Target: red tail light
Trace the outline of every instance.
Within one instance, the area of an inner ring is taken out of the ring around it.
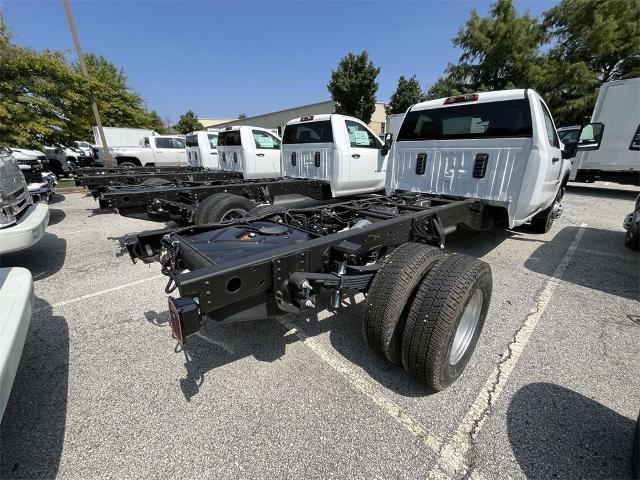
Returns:
[[[450,104],[466,102],[473,101],[477,101],[479,97],[478,94],[466,94],[464,95],[460,95],[446,98],[444,102],[445,105]]]

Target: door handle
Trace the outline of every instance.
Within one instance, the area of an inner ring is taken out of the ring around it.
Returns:
[[[262,153],[257,153],[256,156],[261,157],[262,157],[266,154]]]
[[[351,156],[356,159],[360,158],[360,155],[358,154],[352,154]]]
[[[553,159],[552,157],[552,162],[555,163],[559,161],[561,159],[558,157],[554,157]]]

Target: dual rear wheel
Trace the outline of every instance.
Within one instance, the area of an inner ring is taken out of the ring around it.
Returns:
[[[446,255],[436,248],[416,243],[408,243],[398,247],[384,260],[369,289],[363,322],[363,333],[369,346],[391,362],[401,365],[424,385],[436,391],[442,390],[455,381],[463,372],[474,350],[483,327],[489,306],[492,292],[492,276],[490,266],[481,260],[460,254]]]

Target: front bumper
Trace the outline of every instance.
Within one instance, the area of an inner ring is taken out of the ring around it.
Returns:
[[[15,225],[0,230],[0,254],[12,252],[28,248],[38,242],[43,236],[49,220],[49,209],[47,204],[43,203],[29,206],[25,212]]]
[[[16,372],[19,364],[31,317],[33,296],[33,282],[31,274],[27,269],[16,267],[14,268],[0,268],[0,303],[3,307],[0,311],[0,420],[3,415],[7,404]]]

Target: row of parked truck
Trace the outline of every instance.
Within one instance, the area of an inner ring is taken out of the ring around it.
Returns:
[[[215,156],[207,133],[196,133],[209,147],[211,169],[199,169],[205,162],[186,170],[143,172],[94,172],[76,180],[90,186],[102,209],[115,208],[121,214],[175,219],[184,226],[127,235],[123,241],[133,261],[158,262],[168,279],[169,307],[173,335],[182,343],[199,330],[206,318],[222,322],[265,318],[322,307],[339,309],[345,295],[363,291],[368,294],[362,322],[367,343],[385,358],[404,367],[421,382],[438,391],[460,376],[474,349],[487,314],[493,286],[490,266],[476,258],[442,252],[447,236],[463,225],[470,231],[502,226],[511,228],[528,223],[534,232],[546,233],[562,211],[561,202],[575,152],[562,144],[547,106],[537,93],[529,89],[462,95],[419,103],[407,110],[395,135],[389,134],[382,140],[359,119],[336,114],[302,117],[286,122],[281,139],[271,132],[248,126],[229,127],[217,132]],[[586,151],[599,148],[602,136],[588,137],[590,126],[575,148]]]
[[[196,133],[189,141],[191,149],[204,140],[214,168],[204,169],[204,157],[192,158],[194,166],[164,170],[155,165],[77,171],[77,183],[89,186],[102,208],[115,208],[123,215],[143,214],[156,218],[177,220],[183,226],[128,235],[122,240],[133,261],[159,262],[168,279],[169,307],[173,336],[182,344],[208,319],[222,322],[265,318],[327,306],[338,310],[345,295],[360,292],[369,294],[361,323],[367,344],[386,359],[400,365],[426,386],[439,391],[456,380],[463,371],[476,345],[487,314],[493,288],[490,265],[478,259],[442,251],[448,235],[460,227],[475,231],[501,226],[511,228],[528,223],[534,232],[546,233],[562,211],[562,199],[576,151],[596,151],[601,145],[604,128],[596,122],[584,127],[576,146],[563,146],[546,103],[535,91],[527,89],[462,95],[418,103],[407,110],[396,133],[380,139],[360,119],[334,114],[295,118],[285,125],[282,138],[267,130],[248,126],[230,127],[217,132],[215,155],[209,134]],[[8,150],[0,152],[0,246],[14,240],[19,249],[34,243],[44,231],[48,216],[47,204],[32,205],[25,182]],[[24,327],[6,330],[25,336]],[[18,316],[4,320],[21,325]],[[8,360],[0,368],[18,366]]]

